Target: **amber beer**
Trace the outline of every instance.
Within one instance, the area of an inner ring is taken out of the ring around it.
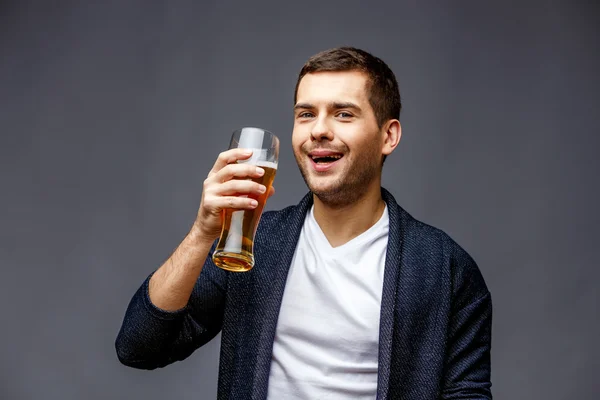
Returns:
[[[247,196],[258,201],[258,206],[252,210],[235,210],[227,209],[223,211],[223,221],[222,230],[219,242],[213,255],[213,262],[219,267],[229,271],[240,272],[248,271],[254,266],[253,245],[254,238],[258,224],[277,170],[277,164],[272,162],[258,161],[255,164],[263,169],[265,173],[260,177],[251,180],[265,186],[267,190],[260,196],[251,195]]]

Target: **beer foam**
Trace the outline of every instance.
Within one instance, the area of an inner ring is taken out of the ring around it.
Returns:
[[[268,161],[258,161],[253,164],[260,167],[271,168],[277,170],[277,163]]]
[[[255,157],[251,157],[250,159],[246,160],[238,160],[237,163],[244,164],[248,164],[257,166],[261,167],[270,168],[277,170],[277,163],[270,161],[260,160],[256,160]]]

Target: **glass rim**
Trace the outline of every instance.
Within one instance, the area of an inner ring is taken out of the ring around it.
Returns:
[[[241,134],[243,130],[248,129],[253,129],[261,131],[278,139],[279,141],[279,138],[275,134],[270,131],[266,129],[253,126],[245,126],[234,130],[232,134],[233,135],[235,135],[237,133]]]

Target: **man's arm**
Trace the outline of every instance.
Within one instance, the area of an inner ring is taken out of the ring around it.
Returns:
[[[468,254],[461,249],[456,249],[454,261],[456,267],[455,294],[453,302],[453,312],[449,326],[445,373],[442,399],[446,400],[465,399],[492,399],[491,389],[491,361],[490,357],[492,320],[492,300],[478,267]]]
[[[214,249],[209,247],[204,254],[199,254],[205,247],[201,244],[197,245],[193,243],[193,234],[189,234],[163,266],[145,280],[133,297],[127,309],[122,326],[116,340],[116,349],[119,360],[125,365],[137,368],[152,369],[165,366],[175,361],[183,360],[199,347],[211,340],[221,330],[227,280],[227,274],[212,263],[211,256]],[[169,283],[168,270],[179,267],[188,270],[173,272],[179,280],[171,276],[172,282],[180,282],[180,288],[171,288],[171,295],[166,287]],[[152,288],[153,281],[160,283],[164,299],[156,296],[156,292]],[[183,291],[190,287],[190,279],[192,283],[188,293]],[[165,273],[167,277],[160,277],[159,273]],[[185,299],[183,307],[178,306]],[[186,276],[187,271],[193,271]],[[193,274],[199,275],[196,279]]]
[[[204,183],[202,199],[196,220],[190,232],[165,263],[143,283],[131,300],[116,342],[117,354],[122,363],[135,367],[149,369],[164,366],[172,362],[186,358],[197,348],[212,339],[221,330],[224,307],[227,274],[213,264],[211,246],[220,233],[222,221],[222,210],[227,209],[243,210],[256,208],[256,202],[246,195],[264,193],[265,187],[249,179],[261,176],[265,170],[248,164],[238,164],[237,160],[248,159],[253,152],[242,149],[234,149],[221,153]]]
[[[454,315],[449,338],[444,390],[442,398],[446,400],[453,399],[492,399],[490,374],[491,370],[490,358],[492,307],[490,293],[463,308]]]

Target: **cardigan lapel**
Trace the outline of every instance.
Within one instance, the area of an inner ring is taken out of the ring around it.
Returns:
[[[258,327],[258,347],[255,374],[253,378],[252,393],[251,399],[263,399],[267,398],[268,384],[273,346],[278,318],[288,273],[305,219],[306,214],[312,203],[312,193],[309,192],[296,207],[286,214],[284,219],[267,231],[262,232],[263,245],[259,247],[261,252],[256,254],[258,260],[259,256],[262,264],[252,270],[256,275],[253,280],[255,287],[255,293],[260,293],[260,297],[255,300],[262,303],[260,309],[263,315],[257,316],[260,320]]]
[[[382,400],[387,399],[389,386],[392,350],[394,332],[394,320],[395,308],[402,305],[396,303],[400,268],[401,268],[403,237],[403,225],[401,219],[401,210],[394,198],[387,190],[382,188],[382,196],[388,207],[389,221],[388,246],[387,246],[381,306],[379,342],[378,369],[377,399]]]

